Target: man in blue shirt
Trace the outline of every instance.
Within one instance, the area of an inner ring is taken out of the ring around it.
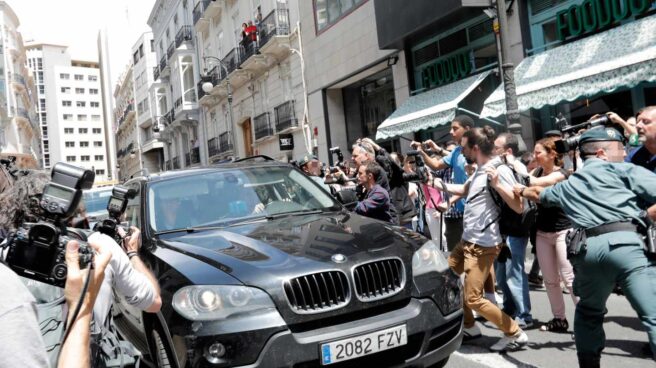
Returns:
[[[636,127],[640,142],[643,145],[631,152],[626,159],[626,161],[645,168],[656,173],[656,106],[649,106],[644,108],[638,113]]]

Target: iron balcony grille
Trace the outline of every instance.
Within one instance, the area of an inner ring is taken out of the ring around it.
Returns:
[[[171,42],[167,50],[167,58],[170,59],[173,55],[175,51],[176,48],[175,47],[174,42]]]
[[[373,301],[389,297],[398,293],[403,289],[405,282],[405,276],[403,264],[399,259],[389,259],[376,261],[361,265],[357,267],[353,270],[353,275],[357,298],[362,301]]]
[[[271,126],[268,112],[258,115],[254,120],[255,132],[254,132],[256,140],[267,137],[273,135],[273,130]]]
[[[176,48],[179,48],[181,44],[185,41],[191,41],[192,39],[192,35],[191,26],[187,25],[181,27],[178,31],[176,35],[175,42],[176,40]]]
[[[210,0],[202,0],[197,3],[193,10],[193,20],[194,26],[202,16],[205,10],[208,6],[210,2]]]
[[[276,132],[279,133],[283,131],[292,127],[296,127],[297,125],[294,108],[294,101],[293,100],[284,103],[274,108],[275,116],[275,124]]]
[[[240,53],[239,48],[233,48],[230,52],[229,51],[223,59],[223,61],[226,67],[227,71],[228,74],[238,68],[240,64],[239,59],[239,55]]]
[[[280,8],[272,11],[261,22],[259,34],[260,42],[260,46],[266,45],[269,40],[275,36],[288,35],[290,32],[289,10],[285,8]]]
[[[230,133],[228,132],[224,132],[219,135],[219,153],[224,153],[232,150],[233,149],[233,145],[230,138]]]
[[[153,76],[155,81],[159,80],[160,74],[160,72],[159,67],[155,66],[154,68],[153,66]]]
[[[208,142],[208,153],[210,157],[217,155],[219,152],[219,142],[217,137],[209,139]]]
[[[166,55],[163,55],[160,60],[159,67],[160,67],[160,71],[164,70],[167,66],[167,60]]]
[[[350,300],[350,291],[347,277],[342,271],[327,271],[298,277],[285,282],[283,285],[288,302],[294,312],[300,314],[308,314],[319,313],[340,308],[346,306]]]

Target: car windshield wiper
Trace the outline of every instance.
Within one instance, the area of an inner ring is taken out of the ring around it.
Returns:
[[[296,216],[297,216],[322,213],[328,211],[324,209],[308,209],[304,210],[296,211],[285,212],[274,214],[268,215],[265,217],[269,220],[271,220],[285,217]]]

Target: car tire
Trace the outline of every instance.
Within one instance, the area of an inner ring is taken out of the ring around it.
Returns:
[[[449,358],[450,357],[447,357],[442,360],[434,364],[429,366],[429,368],[441,368],[445,367],[448,362]]]
[[[152,337],[154,345],[153,359],[157,366],[161,368],[172,368],[171,359],[166,345],[160,334],[160,330],[156,328],[152,330]]]

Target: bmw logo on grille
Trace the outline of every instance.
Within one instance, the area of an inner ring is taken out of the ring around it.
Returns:
[[[331,258],[333,262],[338,263],[342,263],[346,261],[346,256],[345,256],[341,254],[336,254],[331,257]]]

